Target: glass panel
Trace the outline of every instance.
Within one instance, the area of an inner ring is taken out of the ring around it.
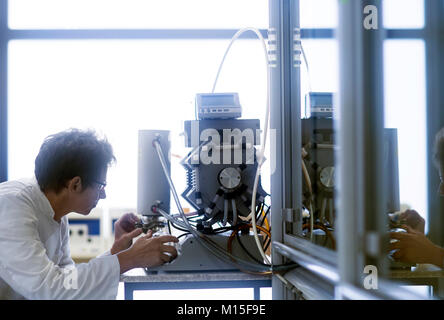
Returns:
[[[118,161],[108,172],[107,199],[103,202],[106,206],[135,207],[137,195],[137,147],[139,129],[158,129],[171,130],[172,140],[172,154],[183,157],[190,151],[184,147],[184,138],[179,135],[183,130],[183,120],[194,120],[194,99],[196,93],[211,91],[218,67],[228,44],[229,40],[197,41],[12,41],[9,45],[9,179],[33,175],[34,159],[45,136],[71,127],[94,128],[104,133],[113,146]],[[243,118],[263,119],[265,112],[266,90],[266,70],[262,46],[258,40],[238,40],[227,57],[215,91],[238,92],[243,110]],[[179,163],[181,159],[172,156],[172,174],[178,193],[185,189],[185,171]],[[263,187],[269,191],[269,180],[264,178]],[[190,206],[183,200],[184,207]]]
[[[15,0],[9,2],[9,24],[11,29],[88,29],[115,28],[120,29],[157,28],[176,29],[181,28],[200,29],[240,28],[249,26],[259,28],[268,28],[268,0],[170,0],[36,0]]]
[[[400,199],[402,208],[409,207],[417,211],[427,221],[427,208],[426,132],[425,53],[424,40],[387,40],[384,45],[385,89],[385,127],[390,128],[398,128],[399,171]]]
[[[338,88],[339,70],[338,59],[338,45],[337,40],[326,40],[304,39],[302,43],[306,59],[301,66],[301,94],[302,116],[306,115],[309,116],[309,110],[306,110],[306,95],[310,92],[337,92]]]
[[[302,234],[307,240],[330,249],[336,249],[335,228],[336,213],[334,199],[334,172],[335,168],[334,155],[333,106],[333,97],[338,89],[339,70],[338,47],[337,39],[302,39],[303,55],[300,69],[301,79],[301,120],[302,148],[302,204],[304,209],[302,225]],[[336,2],[326,1],[316,1],[309,6],[319,6],[313,13],[320,20],[309,26],[335,27],[337,21],[333,22],[331,18],[337,18],[337,9]],[[301,16],[309,17],[302,7]],[[322,5],[331,7],[322,9]],[[310,13],[310,8],[304,8]]]
[[[424,28],[424,0],[383,0],[384,27],[387,28],[401,29],[406,28]]]
[[[338,21],[338,0],[300,0],[300,14],[301,28],[336,28]]]

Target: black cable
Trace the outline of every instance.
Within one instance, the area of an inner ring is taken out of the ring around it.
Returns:
[[[189,230],[182,228],[178,226],[171,222],[171,224],[175,229],[186,232],[189,232]]]
[[[260,261],[249,252],[245,247],[241,241],[239,235],[239,229],[236,233],[236,237],[241,247],[247,255],[251,258],[256,262],[262,265],[267,266],[271,266]],[[288,264],[272,265],[273,268],[280,268],[287,267],[291,268],[295,267],[299,267],[299,264],[293,262]]]
[[[262,262],[252,255],[245,247],[241,241],[239,236],[239,232],[236,232],[236,236],[237,240],[241,247],[248,256],[256,262],[260,264],[263,264],[263,262]]]
[[[262,227],[263,225],[263,224],[265,221],[269,212],[270,212],[271,207],[267,206],[268,207],[264,214],[262,218],[261,225]],[[271,227],[270,230],[268,231],[271,231]]]
[[[268,243],[267,242],[264,248],[264,250],[265,252],[268,248],[271,242],[271,238],[270,240],[269,238]]]
[[[256,216],[256,225],[258,225],[262,227],[264,222],[264,220],[262,217],[263,204],[262,202],[260,205],[259,212]],[[261,219],[261,217],[262,218],[262,222]]]
[[[263,205],[263,203],[259,203],[257,208],[256,211],[256,221],[258,221],[260,217],[262,211]]]
[[[192,233],[188,232],[186,232],[182,234],[177,237],[177,239],[179,239],[184,236]]]
[[[235,229],[231,226],[229,227],[223,227],[212,230],[215,232],[213,233],[223,233],[227,231],[229,231]]]
[[[172,234],[171,229],[170,221],[168,220],[167,219],[167,223],[169,234],[171,235]]]

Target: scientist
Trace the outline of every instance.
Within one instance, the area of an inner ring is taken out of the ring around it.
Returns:
[[[44,142],[35,160],[35,179],[29,180],[8,181],[0,184],[0,299],[116,299],[120,274],[137,267],[150,267],[157,266],[169,261],[177,256],[177,250],[167,242],[178,242],[177,238],[169,235],[153,237],[151,233],[140,237],[132,244],[133,238],[141,234],[141,229],[135,229],[131,220],[136,217],[132,214],[126,214],[115,223],[115,241],[110,251],[86,263],[75,265],[70,256],[69,241],[68,213],[75,212],[87,216],[100,200],[106,197],[105,191],[107,167],[115,160],[111,145],[105,140],[99,139],[94,132],[72,129],[47,137]]]
[[[411,263],[420,263],[433,264],[444,269],[444,249],[434,244],[426,238],[424,232],[425,220],[415,211],[409,210],[402,214],[400,218],[405,220],[406,225],[402,227],[407,230],[407,233],[401,232],[398,233],[394,232],[390,234],[391,238],[399,241],[390,244],[390,250],[398,250],[392,255],[396,260]],[[434,161],[439,173],[441,181],[438,192],[442,196],[444,196],[444,127],[437,134],[435,138],[434,153]]]

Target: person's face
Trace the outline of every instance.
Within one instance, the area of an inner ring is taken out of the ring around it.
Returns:
[[[83,188],[81,192],[77,195],[75,203],[75,212],[86,215],[90,213],[92,209],[96,207],[99,200],[106,198],[106,194],[105,190],[107,170],[106,169],[101,172],[98,180],[92,181],[91,185],[85,188]]]

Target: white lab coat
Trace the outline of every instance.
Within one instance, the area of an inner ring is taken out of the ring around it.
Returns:
[[[90,260],[89,262],[75,265],[70,256],[68,219],[65,215],[59,224],[53,218],[54,212],[48,200],[39,187],[35,179],[29,180],[10,181],[0,184],[0,299],[116,299],[120,274],[120,266],[116,255],[106,255]]]

